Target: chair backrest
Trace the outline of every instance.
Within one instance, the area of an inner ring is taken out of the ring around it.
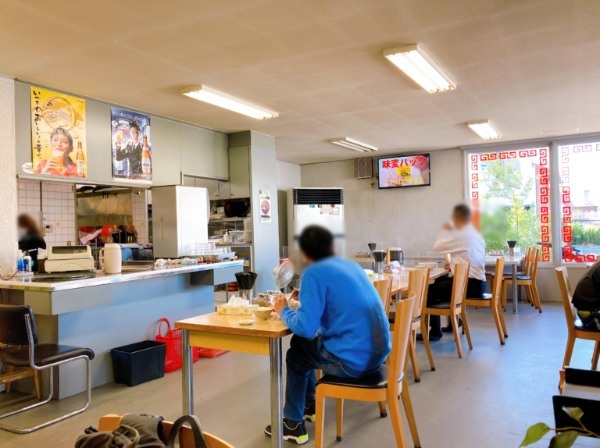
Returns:
[[[525,253],[524,258],[521,265],[522,271],[525,275],[529,275],[529,266],[531,251],[533,250],[533,246],[527,246]]]
[[[415,293],[415,301],[412,314],[412,321],[418,317],[421,316],[423,307],[426,302],[430,272],[429,267],[424,269],[417,269],[409,271],[409,279],[408,290]]]
[[[454,265],[454,277],[452,290],[451,303],[451,310],[454,310],[457,306],[462,304],[466,296],[468,279],[469,271],[470,267],[470,263],[459,263]]]
[[[29,306],[21,305],[0,305],[0,343],[8,345],[19,345],[24,346],[29,345],[29,341],[26,321],[28,316],[34,343],[37,343],[37,334],[33,312]]]
[[[503,281],[503,277],[505,264],[505,260],[502,256],[496,260],[494,279],[492,287],[492,300],[499,303],[501,300]]]
[[[99,431],[106,431],[111,432],[119,427],[122,416],[115,414],[108,414],[99,419],[98,427]],[[190,428],[184,426],[181,430],[179,439],[181,448],[192,448],[196,446],[194,442],[193,433]],[[208,445],[208,448],[235,448],[234,446],[211,434],[204,432],[204,436]],[[164,441],[168,440],[168,436],[173,425],[173,422],[163,421],[162,428],[163,433],[161,438]]]
[[[374,281],[374,285],[379,295],[385,310],[387,316],[389,312],[391,304],[391,297],[392,277],[386,277],[385,279],[379,280]]]
[[[563,306],[568,327],[569,330],[573,329],[575,324],[575,320],[572,305],[572,296],[570,284],[566,267],[560,267],[555,269],[557,274],[558,282],[560,287]]]
[[[528,267],[529,269],[528,275],[534,280],[536,279],[538,267],[540,256],[540,249],[538,248],[532,248],[530,254],[530,263]]]
[[[390,379],[396,378],[400,378],[404,371],[405,364],[408,347],[411,324],[412,312],[415,300],[415,293],[411,291],[406,299],[397,302],[394,327],[392,334],[392,351],[390,357],[390,364],[389,385],[392,386],[396,383]]]

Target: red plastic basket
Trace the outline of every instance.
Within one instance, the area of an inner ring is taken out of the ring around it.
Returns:
[[[227,350],[214,349],[208,348],[196,348],[198,351],[199,356],[205,358],[215,358],[225,353],[227,353]]]
[[[156,337],[156,342],[161,342],[166,344],[165,371],[166,373],[176,371],[182,367],[182,340],[181,329],[172,329],[170,321],[166,318],[159,319],[158,331]],[[198,348],[192,348],[193,362],[196,362],[200,356]],[[164,337],[161,332],[163,323],[167,323],[167,332]]]

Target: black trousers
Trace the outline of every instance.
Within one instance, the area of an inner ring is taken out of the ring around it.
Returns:
[[[433,305],[443,303],[450,303],[453,284],[453,277],[439,277],[434,283],[429,286],[427,305]],[[467,298],[482,298],[486,290],[486,282],[478,279],[469,278],[467,286]],[[430,315],[430,326],[432,335],[441,336],[441,325],[440,316]]]

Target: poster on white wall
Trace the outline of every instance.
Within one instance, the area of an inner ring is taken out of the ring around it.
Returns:
[[[260,219],[261,223],[271,223],[272,220],[271,216],[272,212],[271,205],[271,198],[270,191],[260,191],[259,197],[260,211]]]

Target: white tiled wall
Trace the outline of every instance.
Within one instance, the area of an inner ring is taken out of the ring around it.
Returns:
[[[72,244],[76,244],[75,214],[75,195],[71,184],[56,183],[25,180],[19,180],[18,201],[18,207],[19,213],[28,213],[42,226],[51,225],[53,229],[45,231],[44,238],[48,246],[57,245],[65,245],[69,240]]]
[[[132,207],[133,223],[138,233],[138,244],[145,244],[149,243],[147,221],[147,211],[146,192],[141,189],[139,196],[135,190],[134,190],[132,197]]]

